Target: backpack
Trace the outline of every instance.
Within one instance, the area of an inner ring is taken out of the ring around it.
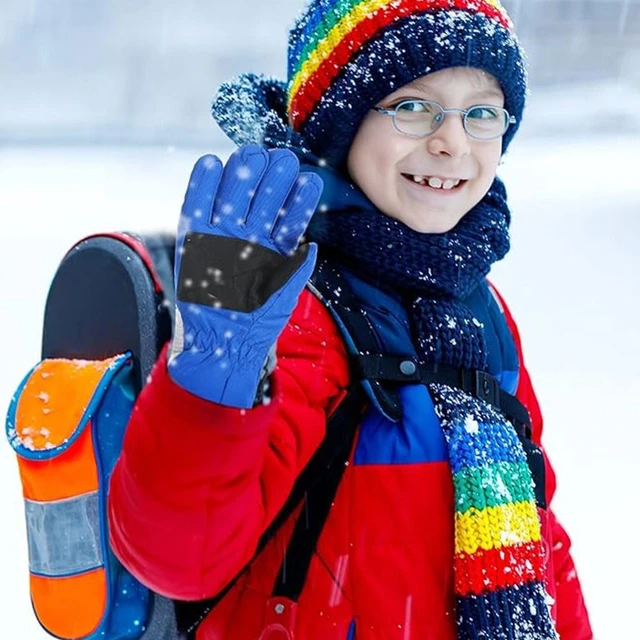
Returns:
[[[217,597],[201,603],[170,601],[147,589],[125,569],[108,546],[107,497],[109,479],[121,449],[126,426],[136,398],[148,378],[161,349],[171,336],[173,305],[173,259],[175,239],[167,234],[142,237],[125,233],[93,235],[76,244],[62,260],[53,279],[46,302],[40,362],[24,377],[11,401],[6,422],[7,437],[17,456],[24,497],[27,528],[31,600],[35,615],[46,632],[65,640],[186,640],[194,637],[198,624],[232,586],[233,582]],[[310,536],[304,531],[298,566],[303,567],[302,554],[308,549],[308,567],[317,539],[348,459],[364,400],[355,386],[328,421],[326,438],[301,475],[285,505],[259,543],[256,556],[303,499],[314,497],[314,520],[320,528]],[[301,591],[307,570],[301,570],[295,581],[288,581],[287,590]]]
[[[11,402],[6,422],[7,436],[16,454],[23,488],[28,542],[31,602],[37,619],[49,634],[64,640],[193,640],[199,624],[233,586],[250,562],[222,592],[203,602],[170,601],[144,586],[126,570],[109,548],[107,505],[109,478],[120,452],[125,430],[136,399],[163,347],[172,335],[174,236],[159,234],[142,237],[127,233],[91,235],[74,246],[62,260],[50,287],[45,309],[41,361],[23,378]],[[297,602],[303,588],[312,557],[351,452],[360,418],[368,401],[394,420],[400,420],[401,409],[395,388],[409,382],[443,382],[461,388],[499,407],[515,423],[532,465],[541,473],[542,458],[530,441],[531,433],[528,411],[514,397],[501,391],[496,379],[484,373],[419,363],[379,353],[375,334],[340,272],[321,259],[309,286],[334,316],[350,353],[354,383],[328,420],[325,439],[298,479],[284,507],[261,538],[254,559],[301,503],[306,502],[307,518],[298,518],[287,549],[288,571],[282,567],[273,595]],[[544,501],[544,482],[535,484],[541,487],[540,501]],[[330,297],[337,290],[339,301]]]

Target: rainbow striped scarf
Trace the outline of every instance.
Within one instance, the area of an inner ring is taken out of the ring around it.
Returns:
[[[430,389],[447,441],[454,485],[455,507],[455,556],[454,561],[458,640],[554,640],[558,638],[551,617],[545,583],[545,561],[532,477],[523,447],[510,423],[489,405],[459,390],[441,385],[432,385]]]

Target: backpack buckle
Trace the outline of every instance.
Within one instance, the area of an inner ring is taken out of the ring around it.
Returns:
[[[501,393],[500,385],[497,379],[486,372],[480,371],[475,371],[475,395],[480,399],[495,407],[499,410],[501,409],[500,397]]]

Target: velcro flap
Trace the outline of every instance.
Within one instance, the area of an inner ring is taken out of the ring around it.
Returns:
[[[103,394],[114,376],[125,367],[131,366],[130,354],[122,354],[100,361],[61,359],[48,359],[41,362],[29,372],[12,399],[7,418],[7,434],[10,444],[19,456],[32,460],[51,460],[71,447],[90,421],[93,414],[99,406]]]

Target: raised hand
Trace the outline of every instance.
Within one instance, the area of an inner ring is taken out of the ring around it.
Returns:
[[[176,242],[175,276],[177,308],[174,335],[169,363],[169,374],[176,383],[202,398],[230,406],[246,408],[253,406],[269,353],[287,322],[314,268],[317,251],[316,244],[299,244],[320,198],[324,183],[315,173],[301,173],[297,157],[288,150],[267,150],[255,145],[238,148],[224,167],[217,156],[204,156],[195,164],[186,194]]]

